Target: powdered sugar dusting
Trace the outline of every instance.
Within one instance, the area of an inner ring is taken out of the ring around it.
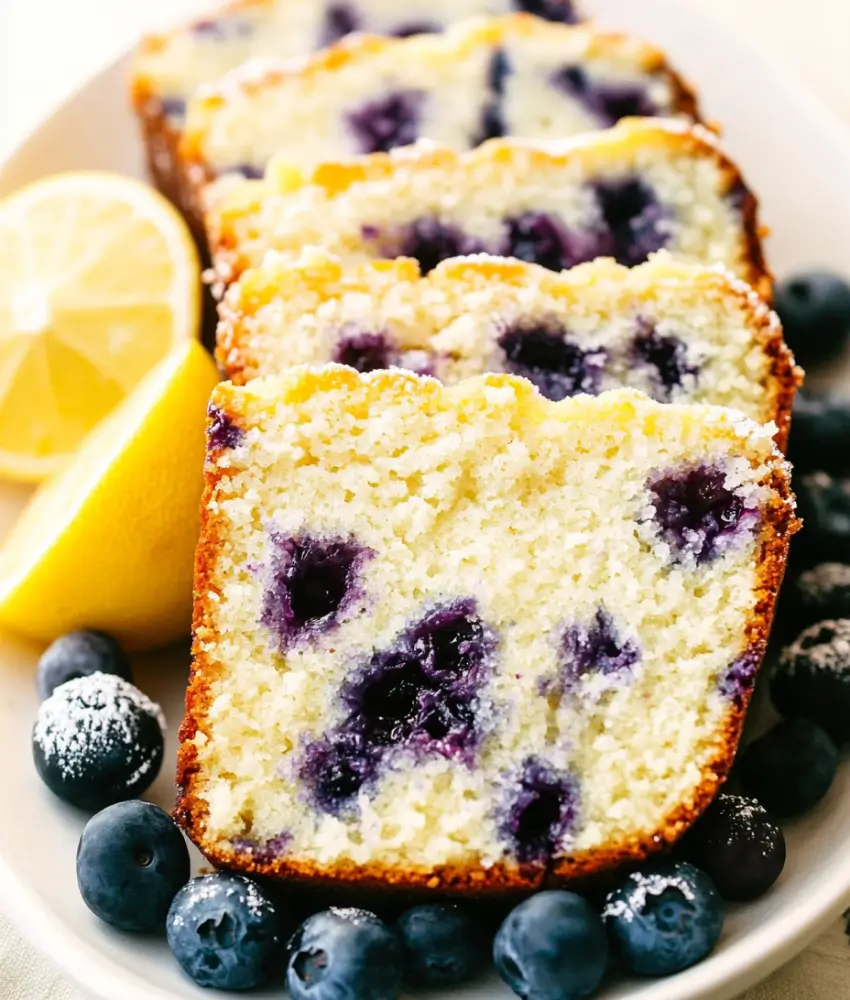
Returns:
[[[850,673],[850,619],[838,619],[824,621],[814,625],[804,631],[795,642],[784,650],[777,668],[787,675],[793,675],[801,668],[814,671],[832,672],[837,674]]]
[[[648,897],[652,896],[656,897],[671,889],[678,891],[688,902],[694,902],[695,896],[691,886],[685,878],[675,875],[669,875],[632,873],[629,877],[630,887],[623,898],[613,899],[607,903],[602,912],[603,919],[622,919],[630,922],[640,915],[646,906]]]
[[[186,925],[186,915],[191,915],[194,909],[210,902],[217,903],[223,907],[237,909],[241,912],[246,912],[252,919],[263,920],[272,908],[272,904],[255,882],[241,875],[221,874],[196,877],[181,890],[181,907],[175,907],[169,919],[173,927]],[[201,909],[204,919],[208,916],[209,910]]]
[[[56,689],[51,697],[43,702],[39,710],[33,736],[47,762],[56,762],[65,777],[72,779],[81,778],[89,773],[93,761],[109,751],[124,751],[128,759],[135,759],[146,752],[139,742],[138,715],[143,712],[156,719],[163,734],[166,728],[165,718],[160,707],[127,681],[115,675],[97,673],[90,676],[72,680]],[[154,767],[154,759],[146,757],[131,777],[130,782],[142,777]]]

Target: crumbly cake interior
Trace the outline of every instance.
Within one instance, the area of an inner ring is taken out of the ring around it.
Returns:
[[[402,5],[396,0],[245,0],[231,3],[208,16],[164,35],[152,36],[144,41],[137,59],[136,74],[161,101],[173,124],[179,127],[185,117],[186,102],[199,85],[211,83],[250,58],[269,56],[285,59],[300,58],[354,31],[401,37],[424,31],[440,31],[450,24],[474,16],[501,15],[520,9],[550,20],[573,24],[581,19],[574,0],[406,0]]]
[[[255,381],[243,389],[224,383],[213,393],[204,531],[199,550],[194,671],[184,734],[181,815],[204,851],[233,864],[315,875],[367,872],[396,881],[427,879],[436,871],[539,872],[573,857],[601,855],[638,840],[657,847],[715,789],[737,738],[737,724],[757,669],[785,545],[775,534],[792,522],[783,467],[768,430],[720,408],[661,406],[627,390],[550,404],[525,379],[489,375],[446,390],[434,380],[395,371],[363,375],[330,365]],[[780,562],[765,573],[766,551]]]
[[[265,181],[239,183],[234,189],[214,191],[206,221],[217,281],[224,285],[248,267],[260,265],[269,248],[296,260],[305,246],[323,246],[350,265],[400,256],[417,258],[425,274],[446,258],[482,252],[514,257],[558,271],[606,255],[629,267],[645,261],[652,252],[663,249],[680,258],[711,264],[719,262],[766,294],[770,291],[758,241],[754,202],[734,169],[718,151],[714,137],[702,128],[688,129],[655,120],[631,120],[606,131],[547,146],[497,139],[463,156],[425,144],[355,163],[323,166],[311,178],[303,178],[281,163],[273,164]]]
[[[305,169],[341,157],[385,151],[410,144],[423,136],[462,151],[495,136],[513,135],[539,139],[559,138],[612,124],[629,115],[679,116],[692,121],[696,113],[692,96],[667,65],[661,52],[628,36],[604,34],[591,27],[558,25],[522,13],[498,18],[473,19],[451,27],[447,32],[397,40],[359,34],[299,65],[256,61],[235,69],[214,86],[199,91],[188,106],[182,151],[190,177],[196,164],[207,176],[233,173],[259,177],[271,156],[283,149],[290,160]]]
[[[230,289],[220,309],[217,360],[228,377],[240,383],[299,364],[344,363],[362,372],[395,366],[434,376],[447,385],[484,372],[508,372],[528,378],[546,398],[557,400],[583,392],[593,394],[628,384],[661,402],[703,402],[735,407],[759,422],[784,422],[797,376],[777,318],[749,287],[720,268],[677,262],[664,253],[631,271],[609,260],[599,260],[557,275],[539,266],[482,255],[443,262],[424,279],[416,262],[406,259],[373,263],[349,270],[324,250],[310,249],[294,265],[272,251],[261,268],[248,271]]]

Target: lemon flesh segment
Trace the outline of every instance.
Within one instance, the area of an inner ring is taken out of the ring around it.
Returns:
[[[0,551],[0,626],[45,643],[75,628],[99,628],[112,634],[129,649],[155,648],[189,634],[194,554],[198,533],[205,449],[205,414],[209,396],[219,377],[213,361],[198,342],[188,341],[157,366],[124,402],[86,439],[68,468],[36,492]]]
[[[166,200],[143,184],[120,175],[84,172],[57,175],[24,188],[0,203],[0,477],[39,482],[63,467],[83,439],[178,344],[199,334],[200,267],[194,243],[181,217]]]

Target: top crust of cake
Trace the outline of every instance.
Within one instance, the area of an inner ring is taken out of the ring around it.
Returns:
[[[283,155],[272,160],[262,180],[219,181],[207,188],[205,225],[213,260],[212,278],[222,289],[246,269],[260,265],[267,250],[275,249],[295,261],[305,245],[322,245],[351,265],[385,255],[364,237],[364,229],[431,217],[477,236],[497,230],[501,216],[548,213],[557,220],[581,219],[587,199],[585,189],[594,182],[634,178],[671,187],[656,194],[673,199],[672,254],[707,264],[721,263],[770,301],[773,281],[764,258],[757,202],[734,163],[723,152],[714,133],[702,127],[657,119],[628,119],[607,130],[547,143],[497,138],[463,153],[426,141],[387,153],[325,163],[309,171],[298,170]],[[505,253],[487,246],[489,253]]]
[[[397,371],[360,375],[350,369],[328,366],[216,389],[212,402],[202,536],[197,556],[194,661],[181,737],[178,816],[192,838],[213,862],[269,876],[424,890],[485,894],[559,884],[638,860],[675,842],[712,799],[730,767],[767,636],[791,534],[797,529],[786,468],[766,429],[720,407],[658,405],[629,389],[550,404],[523,380],[504,375],[479,377],[453,387]],[[464,616],[479,633],[457,655],[495,657],[475,683],[493,709],[471,758],[431,749],[423,759],[404,757],[357,798],[362,820],[309,793],[320,737],[339,722],[338,697],[357,698],[365,653],[385,649],[376,662],[393,663],[392,637],[433,622],[434,604],[452,594],[458,599],[438,612]],[[338,608],[318,631],[292,632],[291,617],[278,619],[283,555],[318,545],[319,559],[342,558],[352,573]],[[733,503],[710,535],[679,535],[678,506],[692,476],[707,478]],[[522,832],[525,795],[558,795],[559,811],[545,820],[554,840],[508,847]],[[565,615],[569,670],[558,682],[547,672],[559,655],[547,637]],[[585,642],[597,642],[604,667],[584,675]],[[544,748],[553,767],[532,759],[510,782],[519,761]],[[573,625],[595,615],[592,641]],[[492,813],[504,793],[510,808],[501,819]]]
[[[464,21],[443,33],[399,39],[372,35],[353,35],[299,63],[256,60],[235,69],[215,84],[201,89],[190,102],[181,149],[187,175],[198,188],[206,179],[250,165],[250,170],[262,169],[270,156],[282,149],[294,160],[309,167],[334,154],[368,153],[347,130],[343,119],[364,112],[370,101],[393,97],[417,107],[430,91],[438,95],[433,108],[421,111],[421,133],[463,149],[476,145],[483,139],[480,115],[494,94],[502,94],[505,118],[496,134],[524,134],[545,139],[593,128],[595,119],[580,97],[595,78],[613,86],[642,84],[660,114],[700,120],[694,94],[669,65],[661,50],[626,35],[602,32],[590,26],[567,26],[522,13]],[[492,59],[503,50],[517,62],[517,72],[524,81],[521,92],[512,90],[510,69],[495,80]],[[411,121],[412,135],[383,136],[387,109],[380,111],[382,148],[407,145],[418,137]],[[556,84],[546,76],[568,67],[590,71],[590,83],[584,76]],[[544,115],[538,103],[552,102],[552,114]]]

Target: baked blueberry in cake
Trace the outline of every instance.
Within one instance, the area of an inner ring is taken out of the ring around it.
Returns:
[[[187,832],[214,863],[272,876],[471,893],[554,885],[643,856],[676,840],[717,792],[730,765],[768,632],[790,533],[797,529],[785,464],[767,429],[729,409],[656,403],[632,389],[549,402],[526,380],[503,374],[473,378],[453,387],[399,370],[367,373],[329,364],[215,389],[211,405],[244,434],[235,448],[212,442],[207,459],[202,533],[197,558],[193,667],[181,737],[178,815]]]
[[[676,257],[712,264],[720,262],[767,298],[772,290],[762,251],[756,201],[709,131],[657,120],[631,119],[604,131],[548,145],[512,139],[494,140],[463,154],[425,143],[396,152],[323,165],[303,175],[281,160],[273,162],[263,180],[239,182],[208,210],[206,221],[217,281],[223,286],[249,267],[260,265],[269,248],[296,259],[306,245],[324,246],[349,265],[404,255],[418,259],[425,273],[449,257],[483,252],[517,258],[558,271],[605,255],[632,267],[663,248]]]
[[[800,375],[784,342],[777,318],[751,288],[721,268],[676,261],[663,253],[631,270],[610,260],[599,260],[557,274],[535,264],[482,255],[445,261],[423,278],[416,260],[400,259],[344,268],[340,259],[314,247],[293,264],[271,252],[262,267],[245,272],[229,290],[220,307],[217,360],[228,377],[238,383],[298,364],[344,363],[363,372],[395,366],[434,376],[447,385],[484,372],[507,372],[528,378],[547,399],[558,400],[581,393],[595,394],[627,384],[662,402],[703,402],[736,407],[755,420],[777,425],[780,445],[785,443],[794,391]]]
[[[454,26],[444,33],[395,40],[373,35],[355,35],[302,63],[252,62],[227,74],[217,85],[201,90],[189,103],[180,153],[187,190],[199,210],[203,183],[224,175],[259,176],[272,156],[281,152],[293,163],[308,171],[324,161],[388,151],[426,137],[456,150],[467,150],[490,138],[509,135],[549,141],[613,124],[623,117],[652,115],[699,121],[696,99],[659,50],[628,36],[605,33],[593,27],[556,24],[522,13],[497,18],[473,19]]]
[[[393,0],[233,0],[204,18],[144,39],[137,52],[132,77],[132,97],[145,139],[151,172],[158,186],[179,203],[180,198],[176,154],[188,102],[200,85],[212,83],[250,58],[267,57],[286,59],[303,57],[355,31],[402,37],[421,32],[441,31],[450,24],[474,16],[500,15],[522,10],[546,19],[571,25],[582,19],[576,0],[406,0],[401,4]]]

